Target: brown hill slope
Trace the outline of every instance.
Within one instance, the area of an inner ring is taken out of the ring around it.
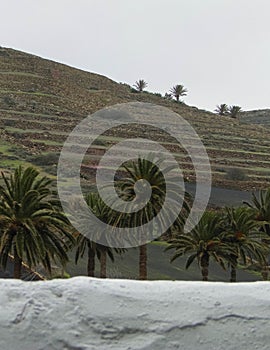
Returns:
[[[32,55],[11,49],[0,48],[0,145],[1,167],[5,169],[11,168],[21,162],[28,162],[38,164],[47,172],[54,173],[51,166],[57,162],[57,157],[53,157],[53,153],[59,152],[66,137],[76,124],[87,115],[107,106],[125,102],[136,101],[152,103],[170,108],[188,120],[198,133],[206,146],[211,162],[214,178],[214,184],[218,185],[249,189],[269,186],[269,153],[270,149],[269,130],[259,125],[246,125],[228,117],[219,117],[212,113],[168,100],[149,92],[133,93],[128,85],[117,83],[101,75],[90,73]],[[38,153],[45,157],[38,159]]]
[[[257,110],[247,111],[240,113],[239,118],[239,119],[242,123],[253,124],[257,124],[262,125],[268,127],[270,127],[270,109],[260,109],[262,110]]]

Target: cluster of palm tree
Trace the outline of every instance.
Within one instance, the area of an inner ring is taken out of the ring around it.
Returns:
[[[223,116],[229,116],[233,118],[236,118],[239,113],[242,112],[242,108],[241,107],[236,105],[228,106],[227,104],[223,103],[224,104],[217,105],[215,111],[218,115]]]
[[[166,250],[174,249],[175,251],[170,261],[173,261],[179,257],[187,254],[188,258],[186,264],[186,269],[196,260],[201,270],[202,280],[207,282],[210,258],[214,259],[223,268],[230,267],[231,274],[230,281],[235,283],[237,267],[240,265],[245,266],[256,265],[265,281],[268,277],[268,262],[270,250],[270,188],[265,192],[261,191],[259,200],[253,193],[252,203],[246,203],[246,207],[231,208],[227,207],[221,212],[205,212],[202,218],[198,224],[190,233],[186,234],[177,232],[169,242],[169,245]]]
[[[95,258],[99,259],[100,267],[100,278],[106,278],[107,257],[109,257],[112,262],[114,262],[114,253],[121,254],[125,253],[125,249],[119,248],[111,248],[108,243],[107,245],[98,243],[92,240],[79,232],[75,231],[74,236],[76,240],[76,247],[75,262],[77,265],[79,258],[83,258],[86,251],[87,251],[87,274],[90,278],[95,276]],[[115,213],[111,210],[108,207],[97,193],[93,192],[85,195],[85,200],[87,204],[96,217],[105,222],[108,222],[116,218]],[[103,234],[103,232],[99,232],[99,236]]]
[[[174,97],[177,102],[181,102],[179,97],[186,96],[187,92],[187,90],[183,85],[179,84],[177,84],[170,89],[169,93],[165,93],[165,95],[164,97],[169,100],[172,100]],[[136,90],[136,91],[141,92],[146,88],[148,84],[147,83],[145,80],[141,79],[137,81],[136,81],[134,85],[133,85]]]
[[[76,231],[71,225],[62,210],[51,180],[41,176],[37,170],[31,167],[25,169],[18,167],[13,174],[8,175],[2,174],[3,185],[0,186],[0,264],[5,269],[7,265],[8,257],[12,256],[14,263],[14,278],[21,278],[21,271],[23,262],[31,269],[41,266],[50,273],[52,268],[52,262],[64,268],[69,260],[69,251],[76,248],[75,263],[87,253],[87,276],[95,276],[96,257],[100,264],[100,277],[105,278],[107,257],[114,261],[114,254],[124,254],[125,249],[114,249],[108,246],[97,243]],[[239,265],[254,265],[261,271],[263,279],[268,279],[268,261],[270,237],[270,189],[264,192],[260,192],[258,199],[254,194],[251,202],[240,208],[226,208],[221,211],[206,211],[199,223],[187,235],[182,229],[186,218],[189,214],[189,195],[184,197],[184,209],[167,234],[170,238],[166,250],[174,250],[171,260],[187,254],[186,269],[196,260],[201,271],[203,281],[208,281],[208,271],[210,260],[213,259],[225,269],[230,267],[231,275],[230,282],[236,281],[236,272]],[[128,202],[135,199],[140,202],[140,193],[134,191],[134,186],[142,179],[146,180],[151,188],[151,198],[145,206],[134,214],[126,214],[113,211],[106,205],[97,193],[89,193],[85,198],[87,204],[99,219],[111,224],[112,229],[117,226],[137,227],[147,222],[157,215],[161,209],[166,193],[166,186],[163,174],[159,169],[159,164],[148,159],[139,159],[124,164],[127,177],[118,180],[116,186],[120,197]],[[147,279],[147,244],[143,243],[139,248],[139,279]],[[160,221],[166,222],[167,218],[165,214]],[[145,238],[149,232],[144,232]]]
[[[236,118],[239,113],[242,112],[242,108],[240,106],[236,105],[232,105],[230,106],[224,103],[221,104],[216,106],[215,113],[221,116],[229,116],[233,118]],[[187,92],[188,92],[186,88],[181,84],[177,84],[170,89],[169,92],[165,93],[164,98],[168,100],[172,100],[173,98],[178,102],[182,102],[179,97],[186,96]],[[143,92],[147,86],[148,84],[145,80],[141,79],[137,80],[134,85],[135,91],[139,92]]]

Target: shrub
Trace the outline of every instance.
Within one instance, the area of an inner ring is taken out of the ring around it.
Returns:
[[[139,91],[134,88],[131,87],[130,89],[131,93],[139,93]]]
[[[53,165],[58,163],[59,155],[58,153],[47,153],[45,154],[41,154],[33,156],[30,159],[33,164],[40,166],[46,166]]]
[[[44,171],[49,174],[52,175],[56,176],[57,174],[57,168],[56,164],[52,164],[54,165],[46,166],[44,167]]]
[[[17,123],[17,121],[15,120],[3,120],[4,126],[9,127],[16,127]]]
[[[14,100],[14,99],[9,96],[4,96],[2,100],[5,105],[10,108],[15,106],[16,104]]]
[[[165,93],[164,98],[168,100],[172,100],[173,98],[171,94],[169,93]]]
[[[147,82],[142,79],[139,79],[141,80],[136,81],[134,85],[133,85],[138,92],[142,92],[147,86],[148,85]]]
[[[239,168],[231,168],[227,170],[227,173],[226,178],[230,180],[242,181],[246,180],[247,177],[243,169]]]

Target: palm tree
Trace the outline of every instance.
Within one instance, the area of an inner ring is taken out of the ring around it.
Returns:
[[[260,191],[258,198],[257,197],[254,192],[253,194],[252,192],[252,203],[244,202],[249,208],[251,208],[254,213],[255,219],[260,225],[261,226],[260,230],[265,232],[268,237],[268,239],[264,239],[263,242],[267,244],[269,244],[270,234],[270,188],[265,191]],[[262,276],[263,280],[267,280],[268,278],[269,267],[268,266],[268,261],[266,261],[266,263],[262,268]],[[269,249],[268,251],[268,256],[269,254]],[[269,255],[268,258],[269,260]]]
[[[238,264],[240,258],[246,266],[248,259],[251,263],[255,259],[261,263],[265,264],[265,259],[266,245],[260,241],[263,235],[263,234],[259,232],[259,228],[250,210],[242,207],[236,208],[225,208],[224,223],[224,228],[223,241],[231,245],[235,249],[235,253],[232,257],[230,265],[231,265],[231,275],[230,282],[236,282],[236,271]]]
[[[209,266],[210,258],[212,258],[225,269],[225,260],[230,259],[230,254],[234,254],[232,248],[222,241],[221,236],[221,220],[220,216],[212,212],[205,212],[200,221],[195,228],[193,228],[191,232],[186,234],[182,233],[176,235],[173,239],[169,240],[169,245],[165,250],[175,249],[175,252],[171,259],[171,262],[183,255],[187,254],[189,255],[186,263],[186,270],[196,259],[201,270],[202,278],[203,281],[208,281]]]
[[[217,105],[215,111],[218,115],[223,116],[228,115],[228,108],[227,104],[224,103],[224,104]]]
[[[74,242],[70,229],[69,221],[62,211],[58,200],[55,193],[52,189],[52,180],[45,177],[39,177],[39,172],[32,167],[24,169],[20,166],[8,177],[1,172],[4,185],[0,187],[0,223],[1,227],[0,234],[0,263],[4,269],[6,268],[8,256],[13,254],[14,260],[14,278],[21,278],[21,274],[22,262],[25,261],[30,268],[42,263],[45,269],[51,272],[51,261],[58,261],[63,267],[68,260],[67,251]]]
[[[75,257],[75,263],[77,264],[78,260],[84,256],[86,249],[87,249],[88,260],[87,261],[87,273],[89,277],[94,277],[95,273],[95,258],[97,257],[100,263],[100,278],[106,278],[107,255],[113,263],[114,261],[114,257],[113,252],[114,250],[117,254],[121,254],[126,250],[118,248],[112,249],[111,247],[100,244],[92,241],[85,236],[79,233],[75,233],[77,243],[77,247]],[[97,193],[89,193],[85,199],[87,204],[91,209],[97,218],[105,221],[109,218],[111,214],[110,210]]]
[[[162,205],[166,196],[166,187],[168,188],[168,182],[166,183],[163,174],[171,170],[171,167],[167,167],[162,171],[158,168],[162,161],[153,163],[153,154],[150,154],[148,159],[139,158],[135,161],[131,161],[124,165],[124,168],[128,176],[118,181],[117,186],[120,189],[119,194],[122,199],[128,202],[135,198],[135,193],[134,188],[138,181],[146,180],[151,189],[151,196],[149,200],[143,208],[134,213],[128,214],[123,214],[121,219],[117,218],[116,219],[115,223],[124,222],[127,227],[139,227],[148,222],[158,214],[162,207]],[[142,244],[139,248],[139,277],[142,281],[147,279],[147,244]],[[162,224],[167,221],[170,214],[166,213],[164,217],[161,218]],[[142,241],[145,241],[147,236],[147,232],[142,232]],[[137,192],[137,200],[140,201],[140,193]],[[143,198],[144,185],[143,183],[142,194]],[[176,198],[181,195],[175,193]]]
[[[95,277],[95,258],[97,257],[100,263],[100,278],[106,278],[107,254],[112,262],[114,261],[113,249],[109,247],[96,243],[92,241],[88,238],[81,234],[76,233],[77,238],[76,243],[77,247],[75,257],[75,263],[78,263],[79,258],[83,258],[87,249],[87,275],[90,277]],[[116,248],[115,251],[120,254],[124,251]]]
[[[142,79],[141,79],[137,81],[136,81],[134,85],[133,85],[137,91],[141,92],[146,88],[148,84]]]
[[[86,251],[87,249],[87,274],[90,278],[95,276],[95,261],[96,251],[95,242],[93,242],[89,239],[83,235],[79,233],[75,233],[76,239],[76,246],[75,263],[77,264],[79,260],[79,258],[83,258]]]
[[[252,201],[251,205],[248,201],[243,203],[245,204],[254,211],[255,219],[256,220],[261,223],[265,233],[270,237],[270,189],[269,187],[266,191],[262,191],[262,189],[259,193],[259,197],[256,196],[255,193],[252,193]]]
[[[240,112],[242,112],[242,108],[240,106],[232,105],[234,106],[230,106],[228,109],[228,115],[233,118],[237,118],[236,117]]]
[[[183,96],[185,96],[187,92],[187,89],[182,85],[181,84],[173,86],[170,90],[171,95],[176,98],[177,103],[178,102],[180,97]]]

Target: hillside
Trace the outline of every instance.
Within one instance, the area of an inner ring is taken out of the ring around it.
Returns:
[[[220,117],[212,113],[172,101],[166,100],[157,94],[147,92],[139,93],[134,93],[127,84],[119,84],[101,75],[90,73],[32,55],[11,49],[0,48],[0,144],[1,168],[5,170],[10,169],[20,163],[31,163],[40,167],[42,171],[54,176],[56,172],[57,156],[65,139],[74,126],[86,116],[104,107],[120,103],[135,101],[146,102],[164,106],[172,109],[190,122],[200,136],[207,149],[211,162],[215,186],[248,190],[268,187],[270,182],[269,159],[270,147],[269,130],[261,125],[245,124],[240,121],[226,117]],[[101,148],[105,149],[112,141],[109,134],[103,141]],[[190,172],[189,181],[196,179],[187,165],[186,172]],[[120,134],[119,139],[125,135]]]
[[[257,110],[247,111],[240,113],[239,119],[241,123],[254,124],[263,125],[269,127],[270,125],[270,109],[260,109],[262,110]]]

